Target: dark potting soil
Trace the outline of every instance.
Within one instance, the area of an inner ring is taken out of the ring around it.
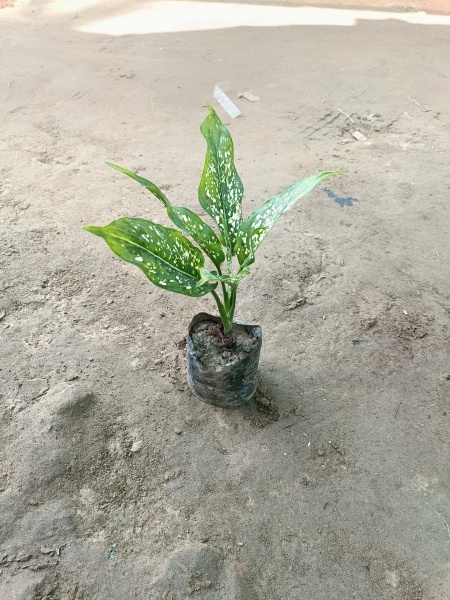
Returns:
[[[225,347],[220,345],[218,331],[218,323],[211,321],[202,321],[195,326],[191,332],[191,336],[197,359],[206,371],[213,372],[218,372],[225,368],[235,364],[247,356],[257,344],[258,339],[250,333],[245,325],[233,324],[232,333],[234,341],[231,347]]]

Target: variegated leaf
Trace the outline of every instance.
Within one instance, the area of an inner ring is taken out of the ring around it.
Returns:
[[[220,275],[216,272],[211,272],[204,268],[200,269],[200,274],[201,278],[197,285],[202,285],[208,282],[211,283],[220,282],[229,284],[231,286],[237,286],[242,278],[247,275],[251,274],[250,268],[245,267],[240,269],[236,275],[230,275],[228,274]]]
[[[224,262],[225,258],[219,239],[213,230],[196,214],[192,211],[186,208],[173,206],[162,191],[153,183],[131,171],[117,165],[111,163],[107,163],[108,165],[133,179],[142,185],[164,204],[167,210],[168,215],[172,222],[183,231],[191,236],[218,268]]]
[[[197,285],[200,278],[200,270],[204,265],[204,258],[200,250],[194,246],[184,235],[174,229],[163,226],[141,218],[123,218],[112,222],[104,227],[90,226],[84,227],[87,231],[104,238],[111,250],[122,259],[140,268],[155,285],[167,290],[191,296],[202,296],[210,292],[218,284]]]
[[[332,175],[340,173],[343,171],[334,171],[332,172],[323,172],[318,174],[304,179],[289,186],[285,191],[264,203],[261,207],[252,213],[242,224],[238,233],[237,240],[235,246],[235,252],[241,265],[248,265],[254,263],[254,254],[261,243],[281,215],[291,208],[299,199],[310,193],[319,182]]]
[[[213,109],[209,107],[210,113],[201,125],[200,129],[207,143],[207,149],[204,167],[198,193],[200,204],[208,213],[218,225],[224,244],[232,255],[237,234],[242,220],[242,211],[241,206],[243,194],[243,185],[234,165],[234,149],[232,139],[228,130],[222,123]]]
[[[241,237],[238,235],[235,246],[235,253],[239,260],[240,255],[243,259],[240,263],[241,269],[250,265],[255,261],[255,255],[256,247],[254,246],[264,235],[268,227],[261,227],[253,230],[252,235],[250,236],[243,236]],[[245,250],[242,248],[243,244],[243,240],[246,240],[246,245]]]

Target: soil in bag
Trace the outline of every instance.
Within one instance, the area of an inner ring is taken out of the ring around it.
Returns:
[[[191,390],[202,400],[208,403],[223,407],[231,406],[238,406],[248,401],[256,391],[258,366],[262,338],[261,327],[239,321],[234,322],[231,334],[228,338],[223,336],[220,326],[220,319],[202,312],[194,318],[189,329],[188,344],[188,377]]]

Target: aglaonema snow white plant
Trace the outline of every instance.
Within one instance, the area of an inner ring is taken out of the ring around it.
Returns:
[[[112,251],[123,260],[140,268],[152,283],[169,291],[195,297],[211,294],[216,302],[222,323],[224,337],[231,333],[235,311],[237,290],[241,280],[250,273],[250,267],[255,260],[255,253],[277,220],[299,200],[313,190],[317,184],[326,178],[341,171],[322,172],[294,183],[281,193],[270,199],[245,219],[242,215],[243,184],[235,168],[233,142],[230,134],[213,109],[208,106],[209,113],[200,128],[207,145],[206,157],[198,192],[200,205],[217,225],[217,233],[199,216],[188,208],[174,206],[156,185],[139,175],[119,166],[108,163],[112,167],[130,177],[142,185],[165,206],[169,218],[178,229],[164,226],[142,218],[120,218],[103,227],[97,226],[85,226],[86,230],[104,239]],[[205,268],[205,257],[211,260],[211,268]]]

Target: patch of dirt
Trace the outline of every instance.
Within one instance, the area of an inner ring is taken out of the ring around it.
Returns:
[[[404,304],[408,309],[402,308],[400,303],[388,295],[384,295],[374,289],[365,289],[360,292],[356,316],[355,337],[352,342],[355,347],[360,347],[362,352],[367,354],[371,363],[371,368],[379,372],[392,372],[403,364],[405,360],[411,359],[428,347],[430,336],[441,337],[446,334],[435,327],[433,315],[420,299],[413,302],[409,301]]]

